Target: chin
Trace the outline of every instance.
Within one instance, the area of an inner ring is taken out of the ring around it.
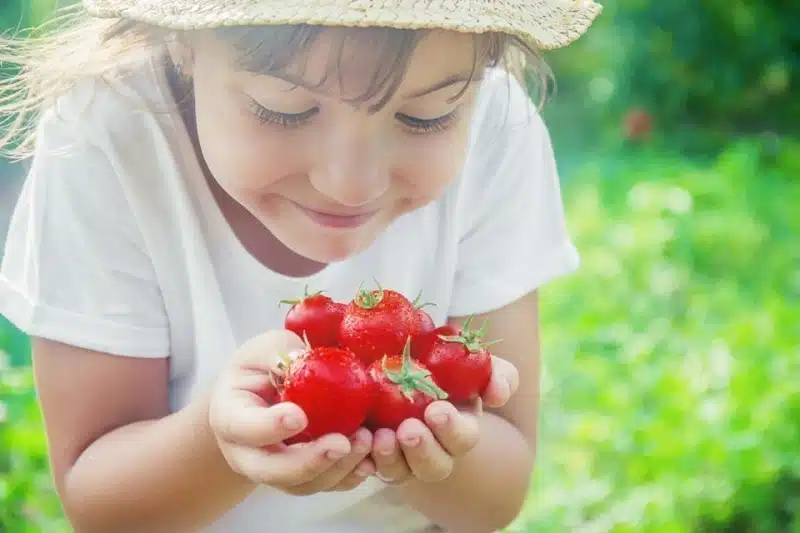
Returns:
[[[294,253],[308,260],[324,264],[340,262],[360,253],[369,247],[375,240],[379,232],[373,227],[365,227],[358,230],[340,231],[341,230],[323,231],[318,227],[304,228],[309,231],[299,231],[297,226],[287,228],[284,224],[275,224],[270,229],[273,234],[283,245]]]
[[[312,261],[323,263],[334,263],[343,261],[359,253],[368,248],[372,241],[344,239],[337,239],[322,239],[311,241],[295,242],[296,246],[291,246],[294,252]]]

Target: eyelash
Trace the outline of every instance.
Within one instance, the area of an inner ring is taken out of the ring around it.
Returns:
[[[432,119],[420,119],[399,113],[395,116],[408,128],[411,133],[416,135],[439,132],[446,130],[452,126],[456,121],[458,117],[458,108],[445,115]]]
[[[293,114],[280,113],[266,108],[251,100],[250,105],[250,112],[262,123],[268,123],[277,125],[287,129],[301,126],[311,118],[318,112],[318,108],[315,107],[301,113]]]
[[[318,108],[315,107],[301,113],[293,114],[282,113],[268,109],[253,101],[250,104],[250,112],[262,123],[274,124],[284,128],[289,129],[301,126],[309,120],[318,112]],[[420,119],[399,113],[394,116],[414,135],[425,134],[443,131],[452,126],[458,118],[458,108],[445,115],[432,119]]]

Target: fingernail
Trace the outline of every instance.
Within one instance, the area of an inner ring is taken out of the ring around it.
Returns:
[[[295,417],[289,416],[285,416],[282,421],[285,428],[292,431],[300,429],[302,425],[301,421]]]
[[[363,453],[367,452],[371,448],[357,435],[355,435],[350,438],[351,448],[353,452],[358,453]]]
[[[338,451],[334,450],[330,450],[326,453],[326,457],[331,460],[335,461],[343,458],[346,454],[344,454]]]
[[[364,443],[362,442],[356,442],[353,447],[353,451],[358,454],[360,454],[368,452],[370,448]]]
[[[414,436],[403,439],[404,444],[409,447],[415,447],[419,445],[421,441],[420,437],[416,436]]]
[[[390,455],[394,452],[393,447],[387,447],[379,449],[379,454],[386,456]]]
[[[432,416],[432,423],[437,426],[443,426],[448,423],[449,417],[446,413],[445,413],[439,413]]]

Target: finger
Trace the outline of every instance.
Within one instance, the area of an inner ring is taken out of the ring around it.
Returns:
[[[274,386],[270,378],[269,374],[250,369],[237,368],[231,375],[227,377],[225,384],[229,390],[232,389],[236,391],[247,391],[253,393],[261,398],[266,389],[274,389]],[[256,397],[251,399],[256,402]]]
[[[249,392],[251,396],[242,396],[249,401],[262,405],[270,405],[278,402],[279,398],[274,386],[273,375],[281,373],[280,364],[283,357],[293,357],[304,349],[304,345],[296,334],[287,330],[273,330],[248,340],[239,348],[234,356],[235,365],[228,371],[221,381],[221,387]]]
[[[485,390],[482,396],[483,400],[487,407],[494,408],[499,408],[506,404],[510,398],[517,390],[519,383],[519,375],[515,366],[506,360],[492,356],[492,373],[490,381]]]
[[[294,487],[305,484],[320,476],[350,452],[350,445],[348,439],[341,435],[327,435],[313,442],[290,446],[271,452],[239,446],[230,454],[238,472],[260,483],[288,491]]]
[[[390,429],[382,428],[377,431],[374,437],[372,456],[376,470],[380,477],[388,482],[402,482],[411,476],[411,471],[408,465],[398,442],[395,432]]]
[[[236,365],[242,368],[266,373],[275,368],[283,356],[289,356],[293,353],[301,352],[306,348],[300,337],[290,330],[280,329],[265,332],[249,339],[235,352],[234,361]]]
[[[365,459],[354,471],[349,474],[329,491],[339,492],[343,492],[352,490],[361,485],[374,471],[374,465],[369,459]]]
[[[332,489],[357,470],[362,479],[372,474],[371,462],[362,464],[372,448],[372,433],[368,430],[362,428],[353,435],[350,444],[350,453],[346,456],[339,460],[323,473],[308,482],[306,487],[300,487],[301,490],[307,490],[311,492],[327,491]]]
[[[463,455],[473,449],[477,443],[480,435],[480,429],[478,417],[470,412],[460,412],[451,403],[444,401],[438,401],[433,403],[426,409],[425,416],[426,420],[435,438],[448,454],[455,457]]]
[[[453,459],[439,443],[431,432],[422,421],[415,419],[408,419],[399,427],[397,433],[399,442],[405,458],[414,476],[425,482],[437,482],[446,479],[453,470]]]
[[[483,414],[484,410],[483,409],[483,399],[478,396],[472,403],[467,405],[464,411],[478,417]]]
[[[249,397],[250,393],[239,391],[231,391],[228,400],[220,402],[209,411],[209,422],[218,438],[229,443],[256,448],[275,445],[303,430],[308,423],[306,415],[300,407],[290,402],[279,403],[269,407],[261,406]]]

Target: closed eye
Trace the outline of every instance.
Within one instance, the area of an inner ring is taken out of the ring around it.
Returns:
[[[285,113],[266,108],[251,98],[248,107],[250,112],[262,123],[273,124],[288,129],[301,126],[307,122],[319,112],[319,107],[314,107],[299,113]],[[422,134],[439,132],[449,129],[459,120],[459,107],[449,113],[432,119],[424,119],[401,113],[396,113],[395,117],[411,134]]]
[[[401,122],[412,134],[421,134],[438,132],[443,131],[453,126],[457,121],[459,117],[458,108],[447,114],[433,119],[422,119],[398,112],[394,117]]]
[[[300,113],[284,113],[272,110],[265,107],[251,99],[248,107],[250,111],[260,122],[274,124],[282,127],[289,128],[300,126],[306,122],[319,112],[319,107],[314,107]]]

